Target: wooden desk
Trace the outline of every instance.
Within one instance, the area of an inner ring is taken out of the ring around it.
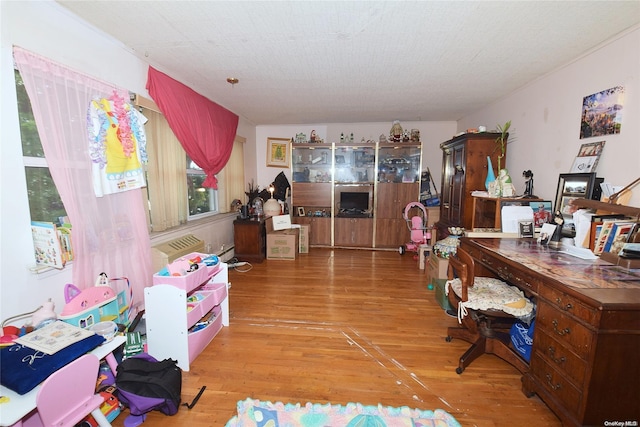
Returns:
[[[41,385],[39,385],[24,395],[20,395],[12,390],[0,385],[0,395],[8,397],[9,401],[0,405],[0,426],[7,426],[18,427],[23,425],[23,422],[36,413],[36,397]],[[96,355],[100,359],[105,359],[109,365],[115,377],[116,374],[117,362],[112,353],[126,342],[125,336],[116,336],[111,341],[106,342],[89,352]]]
[[[537,394],[566,425],[612,425],[604,422],[639,422],[640,368],[638,357],[640,350],[640,270],[625,270],[600,260],[583,260],[540,245],[531,239],[463,239],[460,243],[476,261],[477,274],[491,273],[521,288],[537,302],[537,312],[530,366],[523,378],[523,392],[527,395]]]

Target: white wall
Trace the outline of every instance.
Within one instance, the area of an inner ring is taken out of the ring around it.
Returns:
[[[1,228],[0,233],[0,320],[35,309],[49,297],[53,300],[59,313],[64,306],[63,289],[65,284],[72,283],[71,269],[51,270],[41,274],[36,274],[29,270],[34,265],[33,246],[30,230],[30,220],[22,156],[13,71],[12,46],[16,45],[56,61],[85,74],[116,84],[133,92],[149,97],[145,88],[148,66],[120,43],[72,15],[53,1],[23,2],[18,1],[0,1],[1,32],[0,47],[1,105],[0,110],[0,197]],[[216,251],[224,244],[228,246],[233,242],[231,224],[227,215],[220,218],[217,223],[204,224],[200,222],[191,231]],[[255,152],[255,127],[241,117],[237,133],[247,139],[246,152]],[[255,161],[248,157],[249,171],[255,171]],[[171,232],[159,237],[160,241],[174,237]]]
[[[534,174],[534,194],[553,201],[555,197],[559,174],[569,172],[581,144],[589,142],[607,141],[597,168],[598,176],[616,185],[627,185],[640,176],[640,28],[635,28],[617,39],[603,45],[582,58],[532,83],[494,104],[464,118],[458,122],[458,131],[484,124],[490,129],[512,119],[511,141],[507,149],[507,165],[519,193],[524,191],[523,170],[531,170]],[[583,97],[620,85],[625,87],[621,134],[580,139],[579,133]],[[634,189],[630,205],[640,206],[640,184]]]

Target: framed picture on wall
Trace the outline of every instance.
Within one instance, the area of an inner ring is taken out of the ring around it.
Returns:
[[[560,174],[558,184],[554,209],[562,214],[562,216],[572,218],[574,209],[571,205],[571,201],[577,198],[591,198],[596,181],[596,173],[570,173],[568,174]]]
[[[267,137],[267,149],[266,166],[272,167],[289,168],[289,139],[285,138],[279,138]]]

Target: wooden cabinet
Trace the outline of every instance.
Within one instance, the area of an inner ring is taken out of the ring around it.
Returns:
[[[293,221],[295,223],[305,225],[309,225],[309,245],[314,246],[331,246],[331,218],[325,217],[306,217],[294,216]]]
[[[334,218],[335,224],[334,246],[357,247],[372,247],[373,241],[373,219],[367,218]]]
[[[144,290],[148,353],[160,361],[169,358],[176,360],[181,369],[188,372],[191,363],[214,338],[224,325],[229,327],[228,277],[228,265],[221,262],[215,267],[210,268],[201,263],[199,269],[185,276],[159,278],[154,274],[154,285]]]
[[[497,165],[499,150],[496,150],[496,139],[501,135],[498,133],[478,133],[462,135],[445,142],[440,145],[443,155],[440,219],[437,225],[439,238],[448,235],[447,227],[458,226],[468,229],[472,229],[473,207],[473,200],[471,193],[476,190],[486,191],[485,182],[487,175],[487,155],[491,158],[493,165]],[[506,167],[506,157],[502,159],[501,167]]]
[[[234,221],[234,256],[241,261],[247,261],[260,263],[265,259],[266,253],[266,235],[265,218],[244,220],[239,219]]]
[[[526,393],[536,392],[568,425],[603,425],[615,415],[616,419],[637,420],[638,410],[630,400],[621,399],[621,393],[612,393],[610,389],[629,390],[629,396],[634,396],[638,388],[639,370],[635,363],[629,359],[631,348],[639,349],[640,338],[633,329],[637,322],[638,310],[617,310],[607,308],[603,301],[588,301],[577,298],[560,289],[545,287],[540,289],[534,339],[537,343],[532,354],[529,372],[522,383]],[[600,295],[613,303],[608,295]],[[621,299],[617,304],[625,304]]]
[[[396,248],[410,241],[410,232],[406,222],[403,216],[404,210],[408,203],[418,201],[419,193],[419,182],[413,183],[379,183],[377,191],[376,220],[376,234],[375,243],[376,247],[385,248]]]

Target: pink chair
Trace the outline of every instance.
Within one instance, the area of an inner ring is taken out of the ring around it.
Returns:
[[[104,401],[102,396],[95,393],[96,383],[99,370],[99,359],[94,354],[86,354],[53,373],[43,382],[36,398],[37,408],[43,427],[73,427],[88,415],[92,415],[100,427],[112,427],[99,408]]]

